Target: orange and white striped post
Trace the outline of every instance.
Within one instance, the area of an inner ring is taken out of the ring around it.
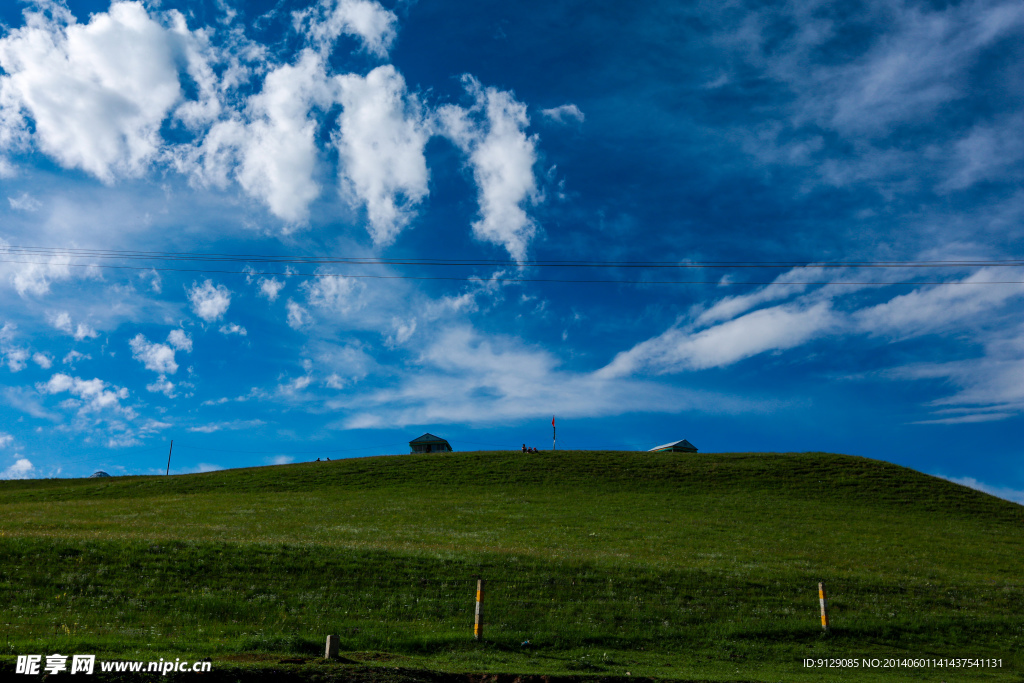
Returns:
[[[822,629],[827,632],[829,630],[829,626],[827,612],[827,603],[825,591],[823,582],[819,582],[819,597],[821,612]]]
[[[484,589],[484,580],[478,578],[476,597],[474,633],[474,640],[482,640],[482,605]]]

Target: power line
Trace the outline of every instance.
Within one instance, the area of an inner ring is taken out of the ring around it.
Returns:
[[[89,249],[66,247],[36,247],[9,245],[0,251],[13,255],[40,256],[74,256],[110,259],[212,262],[251,262],[285,264],[406,265],[429,266],[476,266],[604,268],[786,268],[907,268],[1012,267],[1024,265],[1024,259],[988,259],[904,260],[883,261],[873,260],[839,261],[776,260],[772,261],[739,260],[735,261],[606,261],[559,259],[555,260],[515,260],[362,257],[245,254],[232,254],[217,252],[184,252]]]

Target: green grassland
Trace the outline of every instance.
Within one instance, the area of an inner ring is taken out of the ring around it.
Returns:
[[[341,635],[342,664],[441,671],[747,681],[1024,680],[1024,507],[895,465],[834,454],[662,454],[623,452],[481,452],[351,459],[178,476],[0,482],[0,588],[4,654],[90,653],[126,659],[211,657],[215,666],[276,664],[283,658],[314,661],[328,632]],[[804,658],[998,658],[1000,669],[929,668],[814,670],[803,667]],[[476,578],[486,579],[483,642],[471,638]],[[821,632],[817,590],[822,580],[830,593],[831,633]]]

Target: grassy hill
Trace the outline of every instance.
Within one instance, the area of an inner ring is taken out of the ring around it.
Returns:
[[[214,664],[314,659],[328,633],[341,634],[342,654],[352,664],[460,671],[722,680],[1021,680],[1024,672],[1024,573],[1024,507],[895,465],[834,454],[660,454],[625,452],[481,452],[353,459],[176,476],[0,482],[0,589],[4,602],[5,654],[91,653],[128,659],[212,657]],[[999,669],[927,668],[816,670],[803,667],[803,658],[1001,658]],[[484,642],[471,640],[476,578],[486,579]],[[817,582],[829,588],[833,631],[823,634],[819,623]]]

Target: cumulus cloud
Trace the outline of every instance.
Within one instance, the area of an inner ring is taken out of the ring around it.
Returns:
[[[223,285],[215,285],[208,279],[201,285],[194,282],[192,288],[188,290],[188,298],[195,314],[207,322],[214,322],[220,319],[227,311],[231,301],[231,292]]]
[[[452,104],[439,108],[437,117],[443,131],[468,157],[477,187],[481,219],[473,223],[473,231],[478,239],[502,246],[518,261],[525,260],[527,248],[537,229],[536,223],[525,209],[542,201],[533,169],[538,157],[536,152],[537,136],[526,136],[525,129],[529,124],[525,105],[517,101],[511,92],[484,87],[472,77],[464,76],[464,85],[476,102],[469,110]]]
[[[321,51],[328,51],[340,35],[345,34],[360,38],[368,52],[382,58],[386,57],[397,32],[397,16],[371,0],[322,0],[308,9],[293,13],[293,20],[296,30],[300,32]]]
[[[316,134],[317,124],[313,111],[330,105],[334,100],[334,86],[330,83],[323,58],[312,50],[304,50],[295,64],[283,64],[270,71],[264,79],[261,91],[248,99],[244,113],[218,122],[210,128],[202,144],[190,157],[179,161],[180,169],[191,172],[199,182],[224,188],[233,176],[248,194],[264,202],[273,214],[290,223],[300,223],[308,217],[308,205],[320,194],[320,187],[314,178],[318,157]]]
[[[206,62],[202,36],[191,34],[181,13],[173,10],[162,14],[163,23],[154,19],[140,2],[114,2],[107,12],[93,13],[87,25],[78,24],[68,9],[55,3],[44,3],[38,11],[25,11],[25,25],[0,40],[0,64],[6,75],[0,78],[0,91],[9,115],[12,109],[31,119],[31,127],[24,119],[8,116],[3,121],[6,138],[25,143],[30,136],[38,147],[67,168],[80,168],[109,183],[118,175],[139,175],[157,154],[161,145],[160,126],[178,105],[179,119],[191,123],[216,111],[210,86],[212,70]],[[184,70],[199,88],[201,101],[183,102],[180,72]]]
[[[49,316],[49,322],[54,328],[74,337],[78,342],[88,338],[95,338],[99,336],[98,332],[88,324],[80,322],[77,326],[73,325],[72,320],[69,313],[65,311]]]
[[[428,194],[428,174],[424,152],[428,134],[419,103],[407,94],[404,78],[390,64],[374,69],[364,77],[354,74],[339,76],[340,100],[343,108],[333,140],[342,161],[340,173],[343,193],[354,203],[366,207],[371,237],[377,245],[388,245],[412,217],[416,205]]]
[[[240,336],[247,336],[247,330],[243,327],[235,323],[221,326],[219,330],[222,334],[227,335],[236,334]]]
[[[35,468],[31,461],[26,458],[18,458],[15,462],[0,473],[0,479],[10,480],[11,479],[27,479],[32,478]]]
[[[43,369],[49,369],[52,365],[52,359],[47,355],[38,351],[37,353],[33,354],[32,359],[37,365]]]
[[[154,393],[161,393],[165,395],[169,398],[173,398],[176,396],[174,383],[170,382],[164,375],[160,375],[156,381],[146,385],[147,391]]]
[[[582,111],[574,104],[567,104],[553,108],[541,110],[541,114],[547,118],[558,123],[568,123],[570,122],[583,123],[585,117]]]
[[[28,350],[17,346],[13,342],[17,326],[12,323],[5,323],[0,330],[0,356],[7,365],[10,371],[15,373],[23,370],[26,366],[30,355]]]
[[[168,344],[150,342],[143,334],[139,333],[129,342],[134,358],[143,363],[146,368],[162,375],[177,373],[178,366],[175,359],[175,351],[192,352],[192,341],[183,330],[175,329],[170,332],[167,339]]]
[[[12,444],[15,438],[11,435],[6,433],[0,433],[0,449],[6,448]]]
[[[124,411],[119,401],[128,397],[128,389],[111,385],[98,378],[90,380],[85,380],[62,373],[56,373],[47,383],[37,385],[37,389],[44,394],[57,394],[67,392],[83,401],[78,409],[80,413],[96,412],[106,409],[118,411]]]
[[[258,281],[259,287],[259,295],[267,298],[269,302],[274,302],[278,297],[280,292],[284,286],[284,282],[278,280],[274,277],[262,278]]]
[[[170,332],[167,339],[168,343],[175,349],[187,352],[191,352],[193,347],[192,340],[184,330],[180,329],[175,329]]]
[[[164,344],[149,342],[143,334],[139,333],[129,342],[134,358],[143,363],[145,368],[161,374],[174,374],[178,368],[175,358],[175,351],[169,346]]]

